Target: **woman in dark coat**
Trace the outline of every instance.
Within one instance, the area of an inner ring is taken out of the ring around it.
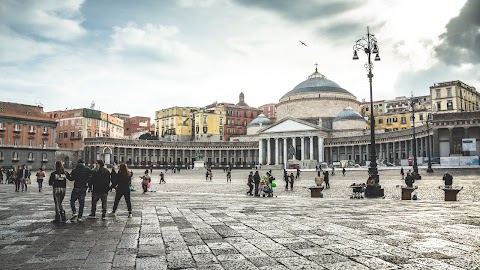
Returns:
[[[121,164],[118,172],[116,176],[116,180],[114,184],[114,187],[116,191],[116,194],[112,212],[110,214],[115,215],[119,202],[122,196],[124,196],[129,214],[128,217],[132,217],[132,212],[130,192],[131,180],[131,173],[128,169],[126,164]]]
[[[253,177],[254,181],[255,189],[255,196],[259,196],[258,189],[258,188],[260,181],[260,177],[258,171],[256,171]]]

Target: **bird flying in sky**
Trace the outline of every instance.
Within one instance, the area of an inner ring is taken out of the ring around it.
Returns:
[[[305,43],[300,40],[299,41],[302,45],[307,46]]]

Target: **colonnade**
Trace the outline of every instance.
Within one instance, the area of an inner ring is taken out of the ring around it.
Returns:
[[[260,138],[258,145],[259,159],[259,164],[266,165],[279,165],[284,164],[289,160],[314,160],[323,162],[324,158],[324,140],[321,136],[313,136],[274,137]],[[293,154],[289,152],[292,146],[294,147],[295,151]]]

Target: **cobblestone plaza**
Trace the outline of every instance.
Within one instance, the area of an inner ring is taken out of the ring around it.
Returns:
[[[248,170],[232,170],[232,183],[227,183],[224,171],[213,170],[213,182],[205,182],[205,171],[183,170],[179,173],[165,173],[166,184],[159,185],[159,170],[153,170],[153,187],[157,192],[141,193],[139,176],[143,171],[134,170],[137,192],[132,192],[133,218],[128,218],[125,204],[122,200],[116,217],[109,217],[104,221],[97,218],[57,225],[50,223],[54,216],[54,205],[50,186],[39,194],[34,181],[26,193],[14,193],[14,185],[0,185],[0,269],[480,269],[480,187],[477,170],[448,170],[454,175],[454,186],[464,186],[456,202],[443,202],[443,191],[439,189],[444,169],[435,169],[435,173],[430,175],[422,172],[423,180],[416,181],[418,201],[401,201],[399,187],[402,183],[398,169],[380,171],[380,182],[385,189],[386,199],[352,200],[349,185],[355,182],[365,182],[366,171],[348,171],[344,177],[339,171],[331,180],[331,189],[324,191],[324,198],[310,198],[308,187],[313,185],[315,172],[303,172],[293,191],[285,191],[281,171],[273,171],[277,185],[274,198],[256,198],[245,195]],[[68,182],[68,190],[63,204],[70,217],[69,201],[72,184]],[[88,215],[91,204],[88,193],[84,216]],[[108,203],[111,210],[114,196],[110,193]],[[266,170],[260,170],[261,175],[265,175]]]

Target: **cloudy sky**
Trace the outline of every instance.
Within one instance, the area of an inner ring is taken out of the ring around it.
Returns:
[[[176,106],[204,106],[213,102],[237,102],[239,93],[243,91],[248,104],[255,107],[274,102],[313,72],[317,62],[320,72],[354,94],[360,100],[369,96],[364,53],[359,54],[360,61],[352,61],[352,48],[355,42],[366,34],[366,26],[377,37],[382,61],[375,63],[373,83],[375,101],[405,95],[426,95],[432,83],[459,79],[479,89],[480,80],[480,0],[328,0],[140,0],[136,1],[118,0],[1,0],[0,5],[0,100],[36,105],[41,103],[46,111],[53,110],[88,107],[94,100],[97,109],[110,113],[118,112],[153,117],[156,110]]]

